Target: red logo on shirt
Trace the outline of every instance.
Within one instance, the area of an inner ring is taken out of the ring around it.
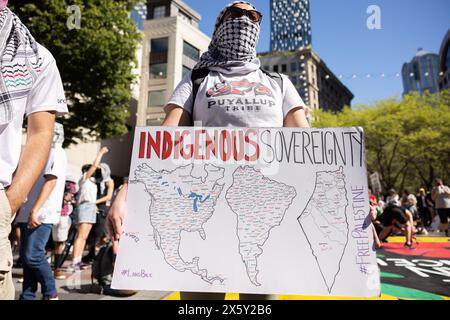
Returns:
[[[267,87],[260,83],[256,82],[250,82],[247,80],[240,81],[233,81],[231,82],[225,81],[221,83],[217,84],[212,88],[208,89],[206,94],[208,98],[211,97],[216,97],[228,95],[239,95],[243,96],[249,93],[254,92],[255,96],[268,96],[274,98],[272,91]]]

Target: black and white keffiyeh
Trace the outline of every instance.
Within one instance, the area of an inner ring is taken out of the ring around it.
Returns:
[[[0,65],[1,69],[0,78],[0,125],[4,125],[10,123],[13,119],[13,101],[27,96],[38,75],[41,71],[42,63],[42,59],[39,54],[37,43],[27,28],[13,12],[8,8],[4,8],[0,13]]]
[[[256,10],[252,4],[244,1],[235,1],[224,8],[219,15],[217,19],[212,39],[207,51],[201,57],[194,69],[198,69],[216,67],[237,67],[242,66],[246,63],[254,63],[258,68],[260,64],[256,54],[256,47],[259,39],[260,29],[260,25],[252,22],[246,15],[239,18],[230,19],[220,23],[223,16],[228,8],[240,3],[249,5]]]

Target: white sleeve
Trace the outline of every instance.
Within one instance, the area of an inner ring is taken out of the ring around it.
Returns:
[[[30,91],[27,101],[26,108],[26,116],[36,112],[47,111],[55,111],[60,115],[68,112],[66,102],[62,81],[54,58],[49,64],[44,67],[42,71],[38,76]]]
[[[191,72],[189,72],[178,85],[174,91],[170,99],[169,100],[168,104],[173,104],[179,106],[185,110],[192,114],[193,105],[193,86],[191,78]]]
[[[43,175],[44,177],[49,176],[53,176],[57,177],[57,175],[55,173],[55,151],[56,150],[52,149],[49,154],[49,157],[47,161],[46,165],[44,169]]]
[[[301,98],[298,92],[288,77],[284,75],[282,75],[283,83],[283,105],[282,107],[283,111],[283,115],[285,118],[287,114],[293,109],[299,107],[304,108],[305,112],[308,113],[308,109],[307,107]]]
[[[55,150],[54,151],[53,164],[51,168],[48,169],[50,170],[45,172],[45,175],[50,175],[54,176],[58,179],[65,179],[66,173],[67,164],[67,160],[64,149],[60,148]]]

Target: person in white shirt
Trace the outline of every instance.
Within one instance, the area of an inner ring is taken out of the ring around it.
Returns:
[[[199,62],[194,68],[193,72],[204,73],[205,77],[196,90],[194,87],[193,74],[187,75],[177,87],[165,108],[166,116],[163,126],[191,126],[195,123],[201,122],[202,126],[233,127],[294,127],[309,128],[306,116],[308,110],[289,78],[283,75],[278,75],[281,80],[281,85],[270,75],[260,69],[260,62],[256,54],[256,47],[259,36],[262,15],[249,2],[237,1],[228,6],[219,14],[213,36],[208,51],[203,54]],[[120,239],[122,228],[122,221],[126,212],[124,204],[127,190],[127,184],[121,190],[112,206],[108,217],[109,227],[112,237],[116,241]],[[184,300],[197,299],[224,299],[225,293],[212,294],[208,293],[182,293],[180,297]],[[270,299],[274,297],[266,295],[241,295],[241,299]]]
[[[0,300],[6,299],[13,300],[15,292],[11,274],[12,264],[12,255],[10,243],[8,238],[11,228],[11,223],[15,214],[26,198],[43,169],[48,158],[52,142],[54,124],[56,115],[67,113],[67,108],[62,81],[55,60],[49,51],[40,45],[33,37],[17,16],[6,7],[7,1],[1,0],[0,5],[0,59],[2,67],[0,71],[0,203]],[[26,143],[22,150],[22,131],[24,116],[28,121]]]
[[[62,125],[56,122],[55,127],[54,142],[46,166],[39,179],[33,187],[26,202],[21,208],[20,212],[17,219],[21,229],[21,244],[20,253],[22,260],[24,278],[22,292],[20,296],[20,300],[34,300],[36,297],[38,282],[41,286],[44,299],[57,299],[57,293],[53,273],[46,256],[45,247],[51,234],[53,225],[59,222],[61,211],[61,205],[63,198],[67,165],[67,157],[62,145],[64,138]]]
[[[96,204],[97,200],[97,188],[95,176],[94,176],[98,170],[103,156],[110,151],[104,146],[99,152],[96,158],[92,164],[83,166],[82,170],[83,174],[79,182],[79,190],[77,202],[76,216],[77,230],[77,234],[74,243],[72,267],[73,272],[81,269],[81,261],[86,242],[93,225],[97,222],[97,208]]]
[[[443,180],[438,178],[436,181],[436,186],[432,190],[431,195],[434,202],[435,200],[435,207],[440,219],[441,225],[440,223],[439,229],[444,232],[447,237],[449,233],[450,204],[450,189],[448,186],[444,185]]]

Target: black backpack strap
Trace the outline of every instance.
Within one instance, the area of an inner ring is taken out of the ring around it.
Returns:
[[[271,78],[278,84],[281,89],[281,90],[283,94],[284,88],[283,79],[281,74],[277,72],[271,72],[267,71],[262,68],[259,69],[265,74]]]
[[[206,68],[202,68],[200,69],[195,69],[192,71],[191,78],[193,84],[193,88],[192,93],[193,93],[192,112],[195,104],[195,100],[200,86],[208,75],[210,71],[210,70]]]

